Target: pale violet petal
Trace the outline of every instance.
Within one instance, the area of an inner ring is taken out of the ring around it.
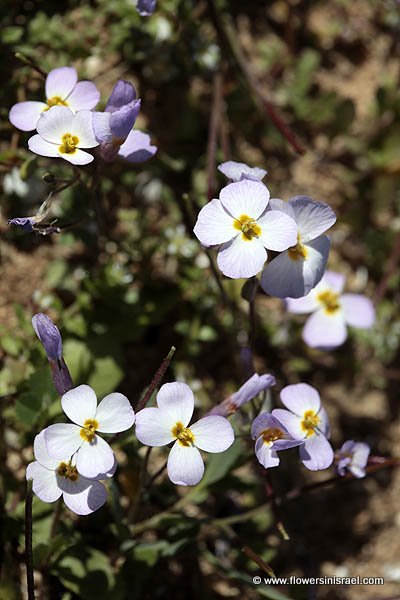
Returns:
[[[251,436],[253,440],[257,439],[261,434],[265,430],[270,428],[283,430],[283,429],[279,421],[268,412],[265,412],[258,415],[254,420],[251,427]]]
[[[145,408],[136,413],[136,425],[135,432],[138,439],[142,444],[150,446],[164,446],[176,439],[171,429],[175,426],[176,421],[163,414],[159,408],[149,407],[150,408]]]
[[[327,289],[330,289],[340,294],[341,294],[344,288],[346,279],[344,274],[328,270],[324,274],[320,282],[321,290],[322,286]]]
[[[283,404],[291,411],[299,416],[303,415],[305,411],[311,410],[317,413],[320,409],[321,404],[319,392],[311,385],[304,383],[295,384],[289,385],[283,388],[280,393],[280,398]]]
[[[72,92],[68,96],[66,100],[68,107],[75,112],[83,110],[91,110],[96,106],[100,99],[100,92],[92,81],[80,81],[75,86]]]
[[[315,311],[319,309],[320,305],[316,297],[315,287],[310,293],[303,297],[299,298],[286,298],[285,301],[286,307],[289,312],[296,314],[307,314]]]
[[[83,477],[78,477],[77,481],[73,481],[65,479],[66,484],[65,489],[63,492],[63,499],[67,507],[75,513],[82,516],[90,514],[94,512],[104,505],[107,499],[107,493],[103,484],[98,481],[92,481]]]
[[[55,470],[58,466],[60,461],[57,459],[50,457],[47,448],[44,437],[44,429],[39,434],[35,436],[34,443],[34,454],[36,461],[46,468],[51,470]]]
[[[249,240],[243,238],[242,234],[238,234],[232,241],[225,244],[221,248],[217,257],[217,263],[223,274],[233,279],[242,278],[248,278],[254,276],[261,271],[267,258],[267,253],[263,245],[259,239],[255,237]]]
[[[229,184],[220,191],[220,199],[223,206],[234,218],[238,219],[244,215],[257,220],[267,207],[269,199],[269,192],[267,187],[260,182],[246,179],[237,182]]]
[[[141,163],[151,158],[157,151],[157,146],[151,144],[151,140],[149,135],[139,130],[132,130],[129,134],[125,141],[121,146],[117,154],[132,163]]]
[[[63,135],[67,133],[74,135],[73,127],[74,121],[74,114],[70,109],[65,106],[54,106],[48,110],[43,112],[37,124],[37,131],[40,136],[47,141],[56,144],[61,144]]]
[[[79,425],[83,426],[87,419],[94,419],[95,417],[97,405],[97,398],[93,389],[89,386],[83,384],[66,392],[61,399],[61,403],[63,410],[70,420]]]
[[[260,464],[265,468],[278,467],[280,460],[276,451],[272,449],[270,445],[265,443],[262,437],[259,437],[256,442],[255,447],[255,453]]]
[[[185,427],[187,426],[193,414],[194,408],[194,399],[193,392],[187,384],[180,382],[173,382],[162,385],[157,395],[157,404],[165,420],[169,419],[172,425],[179,422]]]
[[[304,444],[299,447],[300,457],[304,465],[307,468],[311,470],[322,470],[327,468],[332,464],[334,457],[334,453],[330,444],[323,434],[314,434],[306,440]]]
[[[97,408],[95,418],[98,423],[97,431],[105,433],[118,433],[126,430],[133,426],[135,419],[135,415],[132,407],[127,397],[120,393],[113,393],[106,396],[100,403]]]
[[[198,218],[193,231],[201,243],[205,246],[210,246],[227,242],[238,235],[238,231],[234,226],[235,221],[227,212],[223,207],[219,199],[214,199],[204,206],[199,213]]]
[[[334,224],[336,220],[336,216],[332,209],[326,204],[321,202],[315,201],[311,198],[307,196],[297,196],[289,200],[290,204],[294,211],[296,220],[301,237],[301,242],[304,243],[315,239],[321,235]]]
[[[98,142],[112,142],[112,135],[111,131],[110,124],[111,113],[107,112],[93,112],[92,122],[94,134]]]
[[[225,418],[221,416],[211,416],[213,415],[204,417],[191,426],[190,429],[194,436],[194,442],[195,446],[202,450],[213,453],[223,452],[231,446],[234,440],[234,431],[229,421]]]
[[[60,99],[64,99],[71,93],[77,82],[78,78],[76,70],[71,67],[61,67],[50,71],[46,79],[45,89],[46,93],[46,98],[50,99],[54,97],[59,97]]]
[[[307,320],[302,333],[303,339],[307,345],[313,348],[333,348],[342,345],[347,337],[347,328],[343,312],[340,308],[333,312],[329,312],[322,308],[310,316]]]
[[[254,398],[260,393],[265,390],[268,389],[276,384],[276,380],[274,376],[270,374],[259,375],[255,373],[241,386],[237,392],[233,393],[230,399],[231,403],[238,408],[249,401]]]
[[[266,211],[257,221],[261,229],[259,237],[264,246],[268,249],[276,251],[283,251],[296,244],[297,242],[297,226],[295,222],[292,218],[281,211],[277,210],[273,210],[269,211]]]
[[[217,166],[218,170],[222,173],[229,179],[235,182],[239,181],[243,175],[249,175],[255,178],[255,179],[262,180],[267,173],[267,171],[263,169],[256,167],[249,167],[247,164],[233,161],[227,161]]]
[[[33,479],[32,488],[34,493],[44,502],[50,503],[54,502],[60,497],[62,492],[57,483],[57,476],[55,470],[50,470],[43,466],[37,462],[33,462],[28,465],[26,475],[27,480]]]
[[[33,152],[42,156],[59,158],[58,146],[57,144],[49,142],[43,139],[39,134],[36,134],[28,140],[28,148]]]
[[[375,319],[375,309],[370,299],[362,295],[356,294],[345,294],[341,296],[341,303],[346,323],[351,326],[361,328],[369,328],[373,326]]]
[[[58,424],[51,425],[44,430],[44,438],[48,453],[50,456],[64,461],[69,459],[78,449],[84,440],[80,435],[81,429],[78,425],[72,424],[60,423]]]
[[[279,210],[285,213],[289,216],[296,222],[296,218],[295,213],[289,202],[276,198],[270,198],[268,206],[268,210]],[[297,222],[296,225],[297,227]]]
[[[287,410],[283,409],[274,409],[272,412],[272,416],[274,416],[283,426],[295,440],[304,440],[305,436],[305,433],[301,425],[301,417],[298,416]]]
[[[202,479],[204,472],[204,462],[198,449],[192,445],[184,446],[177,441],[173,446],[169,454],[167,466],[168,475],[171,481],[176,484],[185,486],[190,485],[196,485]]]
[[[76,458],[76,466],[79,473],[85,477],[90,478],[96,478],[101,474],[107,473],[113,468],[115,459],[114,454],[110,446],[104,439],[97,435],[96,434],[91,442],[85,441],[83,443],[79,449]]]
[[[322,236],[305,244],[307,255],[303,265],[304,295],[307,295],[320,281],[324,274],[329,254],[330,246],[330,242],[329,238],[325,236]]]
[[[321,407],[318,412],[318,416],[320,420],[318,424],[318,428],[325,436],[328,440],[330,437],[330,427],[329,420],[327,412],[325,408],[321,406]]]
[[[14,126],[23,131],[30,131],[35,130],[38,121],[42,113],[47,107],[46,103],[33,101],[27,101],[15,104],[11,109],[9,115],[9,120]]]

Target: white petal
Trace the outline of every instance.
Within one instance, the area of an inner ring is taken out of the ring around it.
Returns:
[[[63,493],[63,499],[68,508],[78,515],[88,515],[99,509],[107,501],[107,493],[104,485],[97,481],[92,481],[83,477],[79,477],[75,482],[64,478],[67,484],[66,489]]]
[[[320,470],[328,468],[333,463],[334,453],[330,444],[323,434],[316,434],[307,439],[303,445],[299,447],[300,457],[306,467],[311,470]]]
[[[233,181],[239,181],[243,175],[249,175],[259,180],[263,179],[267,172],[266,170],[256,167],[249,167],[247,164],[233,161],[227,161],[217,166],[218,170],[222,173],[229,179]]]
[[[94,159],[93,155],[77,148],[74,152],[70,153],[63,153],[58,150],[58,157],[68,161],[72,164],[79,165],[85,165],[91,163]]]
[[[297,243],[297,226],[295,222],[291,217],[279,210],[273,210],[267,211],[258,219],[258,224],[261,228],[261,233],[259,237],[265,247],[275,251],[282,251],[287,249]]]
[[[309,294],[301,298],[286,298],[286,307],[289,312],[296,314],[305,314],[313,312],[319,309],[320,305],[316,298],[315,287]]]
[[[157,395],[157,404],[165,420],[170,419],[172,426],[177,422],[181,422],[185,428],[187,426],[193,414],[194,408],[194,399],[193,392],[187,384],[179,382],[173,382],[162,385]]]
[[[176,441],[169,454],[167,468],[169,477],[172,482],[179,485],[195,485],[202,479],[204,472],[204,462],[198,449],[193,446],[184,446],[177,442]]]
[[[72,134],[78,137],[79,141],[77,145],[78,148],[92,148],[98,146],[99,144],[95,137],[93,129],[92,120],[92,112],[87,110],[80,110],[74,117]]]
[[[51,157],[59,157],[58,145],[47,141],[42,138],[39,134],[32,136],[28,141],[28,148],[33,152],[42,156]]]
[[[283,212],[289,216],[295,221],[296,221],[296,216],[294,211],[290,203],[281,199],[275,198],[270,198],[268,206],[269,211],[270,210],[279,210]],[[297,222],[296,225],[297,227]]]
[[[344,294],[341,298],[341,302],[346,322],[349,325],[360,328],[370,328],[374,324],[375,318],[375,310],[371,300],[362,295],[356,294]]]
[[[335,272],[328,270],[326,270],[319,284],[318,285],[319,291],[332,290],[340,294],[341,294],[344,288],[346,277],[341,273]]]
[[[78,80],[77,73],[75,69],[71,67],[61,67],[50,71],[46,79],[45,89],[47,99],[50,99],[56,96],[62,99],[64,99],[70,94]]]
[[[79,473],[85,477],[90,478],[95,478],[102,474],[109,472],[113,468],[115,460],[113,451],[107,442],[96,434],[92,442],[84,441],[77,454],[76,461],[76,467]]]
[[[70,420],[79,425],[83,426],[85,421],[88,419],[94,419],[96,413],[97,403],[97,398],[93,389],[87,385],[81,385],[70,390],[63,395],[61,399],[61,403],[63,410]]]
[[[236,238],[221,247],[217,257],[217,262],[219,267],[223,274],[234,279],[241,278],[248,278],[253,276],[260,272],[267,258],[267,253],[262,243],[258,238],[254,237],[250,240],[244,239],[240,233]]]
[[[142,444],[150,446],[163,446],[173,441],[175,437],[172,432],[172,427],[177,423],[171,420],[168,415],[165,417],[159,408],[150,407],[143,409],[136,414],[136,425],[135,432],[138,439]]]
[[[71,424],[55,424],[48,427],[44,430],[44,438],[48,453],[52,457],[62,460],[68,460],[75,453],[82,443],[83,439],[80,435],[81,428],[77,425]]]
[[[281,390],[280,397],[283,404],[291,411],[299,416],[303,415],[305,411],[311,410],[317,413],[320,409],[321,404],[319,392],[313,387],[305,383],[299,383],[286,386]]]
[[[344,343],[347,337],[347,329],[343,312],[340,308],[333,313],[329,313],[324,309],[320,309],[309,317],[304,327],[302,335],[303,339],[308,346],[327,349],[337,347]]]
[[[44,429],[35,437],[34,444],[34,453],[36,461],[46,468],[51,470],[55,470],[58,466],[60,461],[49,456],[45,440],[44,433]]]
[[[307,196],[296,196],[290,200],[290,204],[294,211],[296,216],[296,220],[301,237],[301,241],[304,243],[308,241],[313,240],[322,234],[334,224],[336,220],[336,216],[332,209],[327,204],[313,200]]]
[[[99,101],[100,97],[100,93],[93,82],[87,81],[80,81],[75,86],[72,92],[67,96],[67,105],[75,112],[83,110],[90,110],[94,108]]]
[[[208,452],[215,453],[222,452],[228,449],[232,444],[234,440],[234,431],[229,421],[225,418],[221,416],[206,416],[191,426],[190,428],[195,438],[194,441],[195,446]]]
[[[221,190],[220,195],[221,202],[224,207],[234,218],[239,219],[243,214],[253,219],[257,219],[265,210],[268,204],[270,194],[267,187],[263,183],[256,181],[245,179],[237,182],[229,184]]]
[[[223,207],[219,199],[214,199],[202,208],[200,212],[195,226],[193,231],[201,243],[206,246],[214,245],[226,242],[230,240],[238,234],[238,230],[234,228],[234,220]]]
[[[106,396],[100,403],[97,409],[95,418],[98,423],[97,431],[107,433],[116,433],[124,431],[130,428],[134,424],[135,416],[133,409],[127,397],[120,393],[113,393]]]
[[[61,490],[58,486],[56,473],[54,470],[50,470],[41,465],[37,462],[33,462],[28,465],[26,475],[27,480],[31,479],[33,480],[32,487],[34,493],[44,502],[49,502],[47,503],[55,502],[61,495]]]
[[[307,256],[303,266],[304,291],[304,295],[308,294],[320,281],[324,273],[330,249],[330,242],[329,238],[325,236],[322,236],[305,244],[307,252]]]
[[[272,450],[269,445],[265,443],[262,437],[259,437],[256,442],[255,447],[255,453],[259,462],[264,468],[268,468],[275,467],[279,465],[280,460],[276,451]]]
[[[92,123],[96,139],[100,142],[112,142],[112,135],[110,127],[110,123],[111,113],[107,112],[93,112]]]
[[[54,106],[47,111],[43,112],[37,124],[37,131],[40,135],[43,138],[47,141],[57,144],[61,144],[63,135],[67,133],[73,133],[74,114],[70,109],[64,106]]]
[[[9,120],[14,126],[23,131],[31,131],[35,129],[38,121],[43,111],[47,106],[44,102],[28,101],[26,102],[21,102],[14,105],[11,109],[9,115]]]

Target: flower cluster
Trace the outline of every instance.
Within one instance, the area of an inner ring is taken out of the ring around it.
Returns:
[[[36,129],[37,133],[28,140],[28,146],[31,151],[42,156],[57,158],[61,158],[75,165],[86,165],[94,160],[94,156],[85,150],[100,146],[100,156],[107,161],[112,161],[118,156],[135,163],[143,162],[155,154],[157,148],[151,145],[149,136],[141,131],[131,131],[140,109],[140,100],[136,99],[136,92],[131,83],[124,81],[117,81],[104,112],[92,112],[100,99],[100,93],[93,82],[87,81],[78,81],[77,71],[71,67],[61,67],[53,70],[47,76],[45,86],[45,101],[30,101],[18,103],[11,108],[9,116],[11,123],[21,131],[31,131]],[[24,227],[27,223],[13,223]]]
[[[321,279],[325,269],[330,245],[329,239],[322,234],[335,223],[336,217],[329,205],[313,200],[307,196],[296,196],[288,202],[270,198],[269,190],[261,181],[267,172],[261,169],[248,167],[246,164],[229,161],[220,165],[219,170],[233,182],[222,188],[218,199],[214,199],[201,209],[194,230],[195,235],[204,246],[220,246],[217,259],[218,266],[224,275],[233,278],[247,278],[257,275],[262,269],[261,284],[265,292],[281,298],[290,297],[297,298],[306,295]],[[267,250],[280,253],[264,267],[268,257]]]

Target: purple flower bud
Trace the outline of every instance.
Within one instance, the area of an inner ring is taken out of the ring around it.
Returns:
[[[18,218],[19,217],[8,220],[8,225],[14,225],[24,230],[24,231],[31,232],[33,231],[34,219],[31,217],[24,217]]]
[[[111,113],[126,105],[130,103],[136,99],[136,90],[132,84],[124,80],[119,80],[115,85],[106,106],[105,111]]]
[[[148,16],[152,15],[155,10],[156,6],[156,1],[158,0],[138,0],[136,8],[141,16]]]
[[[241,387],[239,390],[224,400],[212,409],[206,414],[213,415],[227,416],[237,411],[241,406],[254,398],[263,391],[275,385],[276,381],[274,376],[270,374],[262,374],[264,375],[253,374]]]

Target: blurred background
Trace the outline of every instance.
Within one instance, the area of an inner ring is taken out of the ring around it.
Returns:
[[[140,17],[132,0],[23,0],[1,1],[0,172],[1,177],[0,250],[0,353],[1,600],[24,598],[23,518],[26,464],[32,460],[33,437],[61,415],[46,358],[29,321],[35,312],[46,312],[63,334],[65,357],[75,384],[89,383],[100,397],[118,389],[135,405],[172,344],[178,349],[164,381],[185,380],[194,390],[199,416],[237,389],[251,373],[244,358],[249,342],[248,302],[242,297],[243,280],[223,280],[212,267],[215,254],[203,251],[192,232],[198,211],[226,182],[215,166],[228,158],[269,170],[265,182],[273,197],[286,198],[303,193],[330,204],[337,215],[328,267],[347,274],[347,291],[366,294],[376,302],[377,323],[369,332],[352,331],[346,344],[331,353],[308,349],[300,338],[304,318],[288,315],[281,301],[259,291],[256,298],[256,333],[253,343],[256,372],[273,372],[277,379],[271,402],[277,406],[280,388],[303,380],[318,388],[332,423],[332,443],[336,449],[348,438],[369,443],[374,455],[400,456],[399,388],[400,324],[399,304],[400,210],[400,100],[399,87],[400,5],[394,0],[269,1],[160,0],[153,17]],[[294,450],[285,453],[280,468],[267,473],[255,463],[249,432],[251,406],[232,419],[243,434],[228,453],[208,460],[208,477],[193,491],[174,487],[163,474],[151,488],[139,491],[144,452],[131,433],[121,435],[115,448],[121,467],[109,486],[110,502],[92,517],[78,519],[66,509],[34,501],[34,549],[38,598],[57,599],[193,598],[356,599],[398,598],[400,583],[400,473],[388,468],[363,479],[323,487],[282,505],[278,517],[269,507],[242,520],[222,522],[266,503],[270,484],[277,494],[332,476],[333,472],[307,473]],[[149,133],[159,149],[154,158],[140,166],[118,161],[101,170],[98,206],[94,206],[88,187],[94,176],[92,165],[84,168],[80,182],[56,196],[50,215],[63,230],[58,235],[40,236],[7,226],[9,217],[34,215],[52,187],[42,177],[71,178],[70,165],[33,155],[27,149],[28,134],[17,131],[8,121],[9,108],[18,101],[43,98],[43,81],[35,70],[14,57],[20,51],[46,71],[73,64],[82,79],[92,79],[102,93],[101,110],[118,78],[134,83],[143,104],[136,127]],[[385,586],[253,586],[251,578],[264,572],[242,549],[247,544],[281,576],[384,576]],[[181,510],[139,530],[133,525],[167,509],[183,498]],[[151,474],[165,461],[166,451],[156,449],[149,460]],[[274,125],[270,110],[290,128],[289,142]],[[283,539],[275,519],[282,521],[290,539]]]

